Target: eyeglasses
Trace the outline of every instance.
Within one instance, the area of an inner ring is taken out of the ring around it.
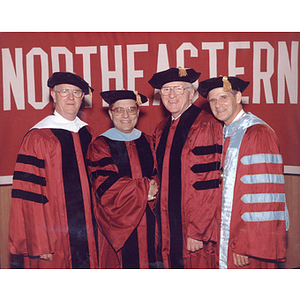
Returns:
[[[118,116],[122,115],[126,110],[128,114],[132,115],[136,115],[138,110],[138,108],[136,107],[129,107],[126,109],[122,107],[118,107],[110,110],[113,112],[114,112],[115,115]]]
[[[65,97],[69,95],[70,93],[71,91],[73,95],[73,96],[77,98],[80,98],[83,94],[82,90],[78,89],[77,90],[63,89],[59,90],[61,91],[57,91],[60,95],[61,97]]]
[[[173,90],[176,96],[177,95],[182,95],[184,93],[185,89],[189,89],[191,87],[176,86],[172,86],[174,87],[162,87],[160,91],[161,94],[165,96],[165,95],[169,95],[171,92],[171,90]]]

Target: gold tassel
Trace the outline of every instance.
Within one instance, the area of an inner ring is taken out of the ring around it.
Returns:
[[[178,68],[179,70],[179,77],[187,76],[188,75],[185,69],[179,66]]]
[[[89,97],[92,101],[92,91],[90,87],[89,88]]]
[[[136,90],[135,92],[134,90],[134,94],[136,95],[136,102],[138,105],[142,105],[141,97]]]
[[[225,92],[230,92],[232,91],[232,87],[230,82],[229,81],[227,76],[223,76],[222,80],[223,82],[223,88]]]

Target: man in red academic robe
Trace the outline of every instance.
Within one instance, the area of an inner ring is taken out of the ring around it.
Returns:
[[[215,262],[215,245],[217,238],[216,210],[217,206],[217,190],[219,186],[219,170],[222,141],[220,123],[210,114],[191,103],[195,92],[192,85],[201,75],[192,69],[171,68],[154,74],[149,82],[152,87],[160,90],[162,102],[171,115],[159,124],[154,131],[155,149],[160,185],[159,195],[156,207],[156,213],[158,229],[157,244],[157,256],[161,267],[168,268],[214,268]]]
[[[139,114],[139,105],[148,101],[145,96],[129,90],[104,91],[100,94],[109,105],[109,114],[114,126],[102,134],[90,144],[87,155],[88,161],[88,170],[92,184],[94,209],[95,216],[100,229],[100,247],[99,252],[100,268],[122,268],[126,269],[147,268],[156,268],[155,245],[155,219],[153,211],[154,202],[153,198],[157,191],[157,183],[151,178],[154,173],[154,166],[152,138],[135,128]]]
[[[288,215],[285,201],[283,167],[282,159],[276,134],[266,123],[252,114],[244,111],[241,104],[242,93],[250,83],[236,77],[216,77],[200,82],[198,90],[203,97],[207,98],[213,113],[217,119],[224,122],[224,141],[221,170],[224,178],[222,185],[222,196],[219,203],[218,212],[218,218],[220,227],[219,248],[219,268],[274,268],[277,262],[285,261],[286,253],[286,230],[288,226]]]
[[[25,135],[18,154],[13,179],[11,210],[9,228],[9,251],[15,255],[24,255],[24,268],[98,268],[97,252],[95,235],[96,231],[91,206],[90,190],[87,174],[85,157],[88,146],[93,138],[91,131],[87,124],[80,120],[77,116],[84,95],[92,92],[89,86],[80,76],[67,72],[56,72],[48,79],[48,87],[53,88],[51,92],[55,105],[55,112],[38,123]]]

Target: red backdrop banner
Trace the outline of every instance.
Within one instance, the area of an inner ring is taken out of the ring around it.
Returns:
[[[80,117],[92,127],[97,135],[108,129],[111,124],[107,113],[107,109],[100,96],[100,91],[121,88],[136,90],[148,97],[149,101],[141,107],[141,113],[137,128],[151,135],[156,124],[167,115],[156,92],[147,82],[154,73],[171,67],[193,68],[201,74],[199,81],[219,75],[237,76],[251,82],[243,94],[244,109],[251,112],[264,120],[276,131],[280,141],[285,170],[292,173],[300,173],[300,133],[299,82],[299,46],[300,32],[270,32],[264,33],[240,32],[212,32],[86,32],[48,32],[44,33],[36,32],[5,32],[0,34],[1,57],[0,64],[0,178],[12,175],[19,146],[25,133],[40,120],[54,111],[46,81],[54,71],[72,71],[86,79],[95,90],[92,100],[86,99],[86,107],[80,112]],[[197,94],[195,98],[195,104],[207,109],[207,101]]]

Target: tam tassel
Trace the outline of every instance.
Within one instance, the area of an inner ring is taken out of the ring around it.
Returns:
[[[138,105],[142,105],[141,97],[136,90],[135,92],[134,90],[134,94],[136,95],[136,102]]]
[[[232,87],[230,82],[229,81],[227,76],[223,76],[222,80],[223,82],[223,88],[225,92],[230,92],[232,91]]]
[[[185,69],[179,66],[178,68],[179,72],[179,77],[187,76],[188,75]]]

